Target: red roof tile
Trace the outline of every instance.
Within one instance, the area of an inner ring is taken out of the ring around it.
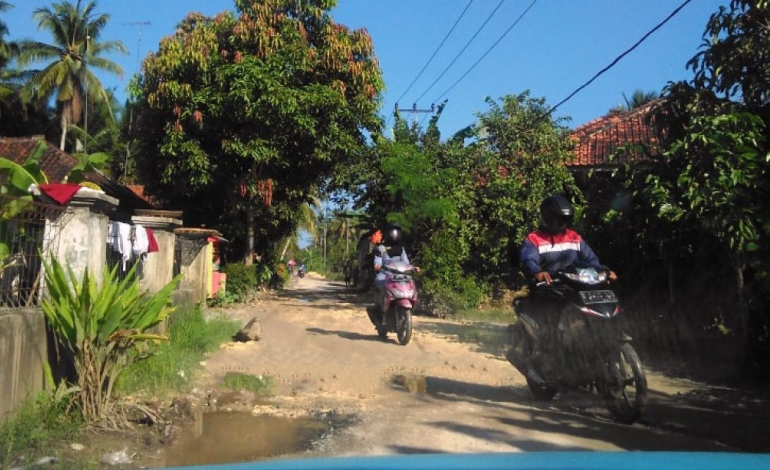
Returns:
[[[51,183],[60,182],[66,177],[77,164],[78,160],[49,143],[44,141],[43,137],[26,137],[22,138],[0,137],[0,156],[10,159],[16,163],[21,164],[31,155],[39,141],[43,140],[47,146],[39,162],[40,167]],[[84,175],[85,180],[98,185],[110,196],[117,198],[120,202],[120,207],[129,211],[138,208],[150,209],[154,206],[148,201],[138,196],[125,186],[113,180],[100,172],[90,172]]]
[[[660,105],[661,101],[657,100],[632,110],[613,113],[591,121],[575,129],[572,133],[571,137],[575,143],[572,161],[567,162],[568,167],[574,169],[611,168],[616,166],[645,160],[649,154],[656,154],[658,150],[659,139],[652,121],[652,111]],[[611,158],[615,150],[627,144],[638,145],[644,149],[634,149],[627,153],[619,154],[615,158]]]

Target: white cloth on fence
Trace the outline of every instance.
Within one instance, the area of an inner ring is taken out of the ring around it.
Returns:
[[[121,222],[112,221],[109,223],[108,234],[108,239],[107,243],[111,246],[113,250],[119,252],[122,256],[122,267],[125,271],[127,262],[131,260],[133,256],[131,233],[131,225]]]
[[[135,231],[135,235],[133,243],[133,254],[140,258],[144,261],[147,255],[149,247],[149,240],[146,231],[146,229],[142,226],[138,224],[134,226]]]

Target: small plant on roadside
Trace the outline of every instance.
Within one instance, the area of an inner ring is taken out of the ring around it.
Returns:
[[[165,336],[146,333],[147,329],[156,325],[175,310],[168,302],[181,277],[177,276],[154,296],[149,296],[141,291],[133,269],[124,280],[117,279],[117,268],[110,270],[104,268],[100,283],[86,269],[80,281],[69,266],[65,269],[55,258],[49,262],[44,262],[46,285],[48,293],[41,306],[55,337],[60,358],[72,362],[75,371],[77,391],[75,398],[75,403],[87,424],[108,419],[113,406],[112,392],[115,381],[128,364],[137,357],[135,351],[149,342],[167,340]]]
[[[257,376],[239,373],[227,373],[224,378],[223,387],[236,391],[243,390],[247,390],[259,395],[269,395],[273,393],[274,385],[274,381],[272,377],[261,375]]]
[[[222,272],[227,274],[227,278],[226,291],[230,293],[235,302],[238,302],[245,298],[249,292],[255,290],[257,285],[257,276],[255,266],[247,266],[242,263],[230,263],[225,265],[221,269]]]
[[[200,362],[204,359],[205,354],[216,349],[221,344],[230,340],[240,327],[238,323],[222,317],[217,317],[206,319],[203,311],[199,307],[182,309],[176,312],[169,318],[168,333],[170,341],[160,344],[148,354],[144,355],[128,367],[125,373],[121,375],[117,386],[119,393],[147,393],[163,396],[174,393],[187,391],[195,372],[201,368]]]
[[[55,444],[72,439],[81,431],[83,424],[79,416],[74,415],[67,405],[67,401],[58,399],[53,393],[43,392],[27,400],[8,417],[0,421],[0,468],[15,468],[17,462],[22,455],[28,463],[45,452],[50,456],[50,447]]]

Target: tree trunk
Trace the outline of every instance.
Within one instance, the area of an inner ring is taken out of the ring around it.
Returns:
[[[60,122],[62,131],[60,141],[60,150],[65,152],[66,136],[67,136],[68,122],[67,116],[68,110],[66,108],[62,110],[62,114]]]
[[[255,216],[254,209],[250,203],[247,209],[246,215],[247,233],[247,243],[245,255],[244,259],[244,263],[247,267],[253,265],[254,259],[254,247],[255,243],[254,236],[255,238],[254,224]]]

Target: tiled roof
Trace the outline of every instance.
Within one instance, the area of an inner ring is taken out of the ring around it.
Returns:
[[[652,121],[652,111],[661,104],[661,100],[655,100],[640,107],[627,111],[615,112],[589,122],[575,129],[572,133],[571,137],[575,143],[573,151],[573,160],[567,162],[567,166],[573,169],[609,168],[628,163],[643,161],[650,154],[657,154],[659,140]],[[615,150],[627,144],[640,145],[645,151],[637,148],[628,153],[619,154],[615,158],[611,158]]]
[[[136,209],[152,209],[152,205],[125,186],[113,180],[99,172],[90,172],[83,176],[85,180],[98,185],[108,195],[119,199],[119,209],[129,213]],[[78,163],[77,159],[46,142],[47,147],[38,163],[50,182],[61,182]],[[21,164],[31,155],[39,140],[45,140],[41,137],[30,137],[20,138],[0,137],[0,156],[10,159],[16,163]]]

